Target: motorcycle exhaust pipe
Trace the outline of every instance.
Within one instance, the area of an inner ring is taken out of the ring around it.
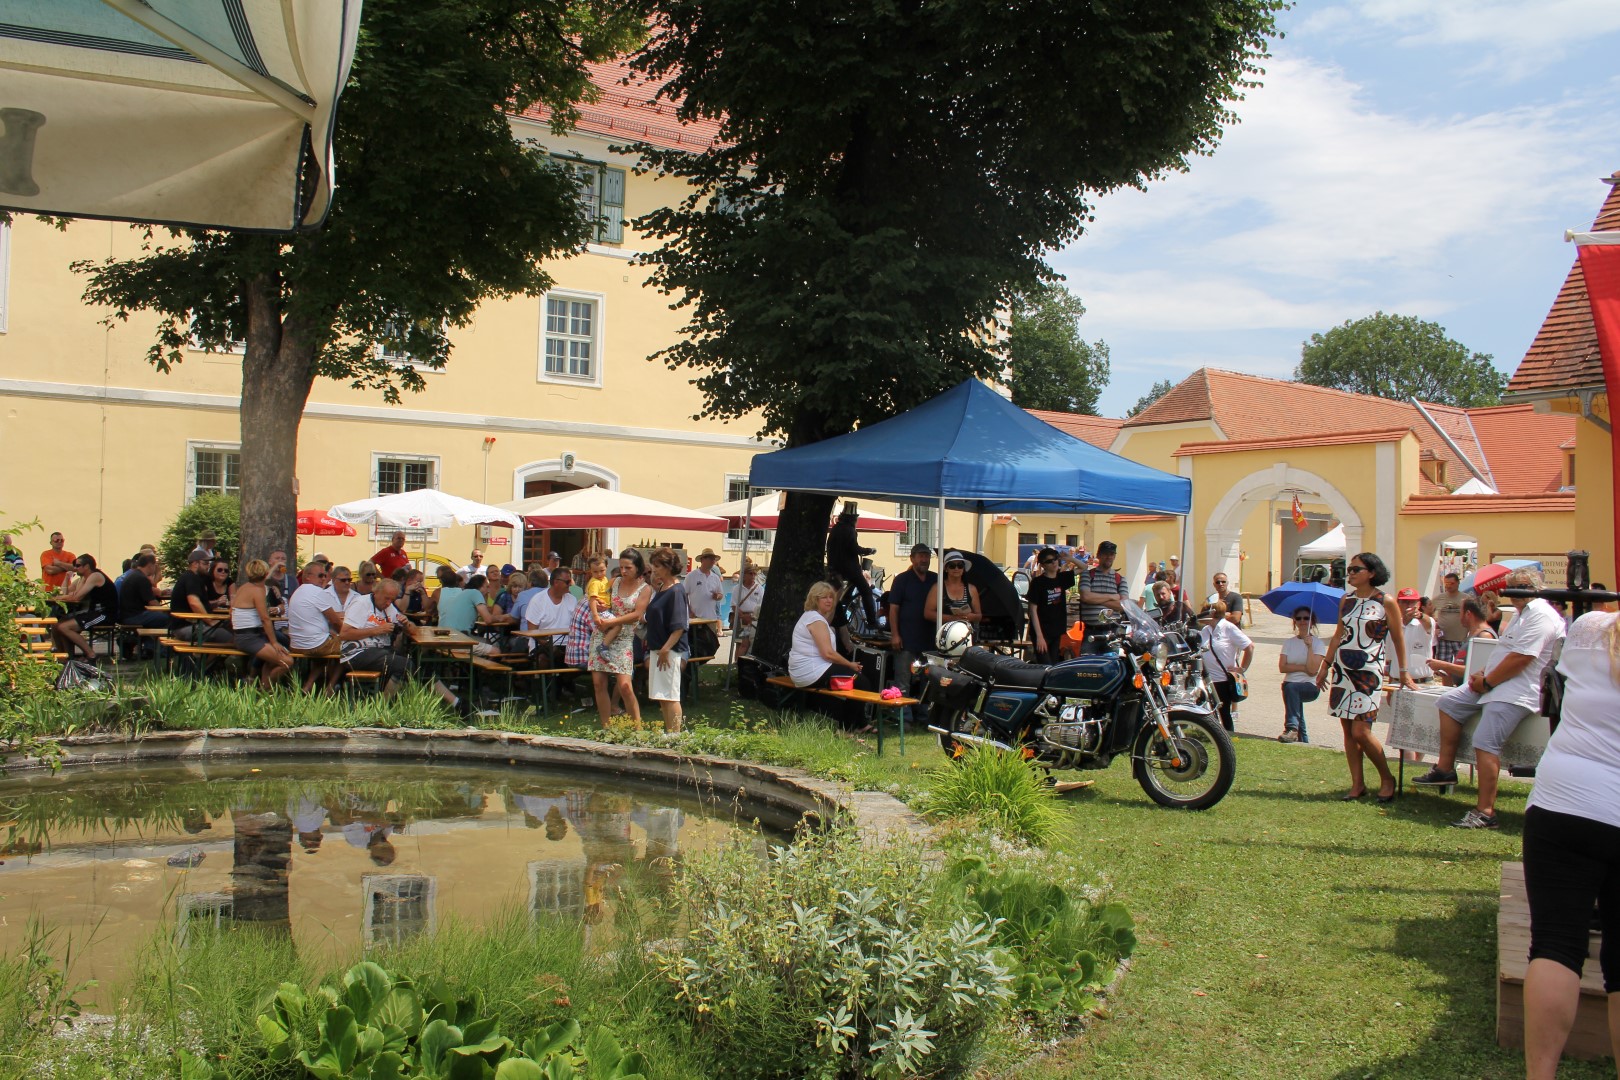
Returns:
[[[964,733],[950,731],[934,725],[928,725],[928,731],[951,738],[958,741],[978,746],[990,746],[1000,750],[1010,752],[1014,751],[1013,747],[1002,742]]]

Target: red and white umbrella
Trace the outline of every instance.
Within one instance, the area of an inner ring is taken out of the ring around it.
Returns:
[[[773,530],[778,527],[780,507],[784,493],[776,492],[753,497],[752,504],[751,528]],[[857,509],[857,529],[861,532],[882,532],[899,534],[906,531],[907,523],[902,519],[879,514],[863,509]],[[739,499],[703,508],[701,512],[726,518],[733,527],[742,527],[749,510],[749,499]],[[839,500],[834,504],[833,517],[835,521],[842,509],[843,501]]]
[[[352,525],[332,517],[327,513],[316,510],[300,510],[296,518],[296,531],[297,535],[322,536],[353,536],[357,533]]]

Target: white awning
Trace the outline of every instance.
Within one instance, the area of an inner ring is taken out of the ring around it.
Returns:
[[[354,54],[362,0],[0,0],[0,207],[27,212],[278,232],[314,227],[325,218],[333,189],[332,143],[336,106]]]

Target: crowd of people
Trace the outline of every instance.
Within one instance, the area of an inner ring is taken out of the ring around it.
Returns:
[[[632,677],[640,664],[648,670],[648,697],[659,704],[665,730],[680,730],[682,671],[692,654],[693,623],[710,633],[702,661],[714,656],[721,603],[732,589],[731,622],[739,655],[749,650],[763,597],[764,577],[752,561],[728,584],[712,549],[703,549],[692,564],[677,550],[580,552],[567,567],[555,551],[525,572],[512,565],[485,564],[483,551],[473,550],[466,565],[438,567],[434,590],[406,552],[406,533],[396,531],[389,544],[351,569],[316,552],[295,574],[281,549],[245,561],[238,574],[215,550],[216,535],[205,530],[187,557],[186,567],[168,585],[155,546],[143,546],[115,576],[92,557],[68,552],[63,534],[54,531],[39,561],[39,579],[51,597],[53,646],[70,657],[98,664],[92,631],[161,629],[169,640],[233,649],[248,658],[256,682],[266,689],[288,676],[296,657],[310,660],[303,689],[333,689],[346,671],[378,673],[384,696],[395,695],[412,668],[408,620],[455,630],[475,638],[474,655],[525,659],[560,675],[572,670],[588,676],[603,725],[620,712],[641,723]],[[156,647],[136,633],[118,634],[126,661],[152,655]],[[8,535],[2,535],[0,555],[12,573],[27,575],[27,563]],[[472,705],[438,681],[433,687],[450,706],[466,714]],[[522,636],[527,631],[551,631],[551,636]]]

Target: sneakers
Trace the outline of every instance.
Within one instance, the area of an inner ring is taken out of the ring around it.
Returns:
[[[1278,741],[1284,743],[1296,743],[1300,742],[1300,737],[1297,731],[1293,729],[1287,729],[1279,736]]]
[[[1493,812],[1487,814],[1475,808],[1468,811],[1463,818],[1453,824],[1452,827],[1467,829],[1498,829],[1498,816]]]
[[[1445,771],[1434,766],[1426,773],[1412,781],[1415,785],[1432,786],[1440,786],[1455,785],[1458,781],[1458,774],[1454,771]]]

